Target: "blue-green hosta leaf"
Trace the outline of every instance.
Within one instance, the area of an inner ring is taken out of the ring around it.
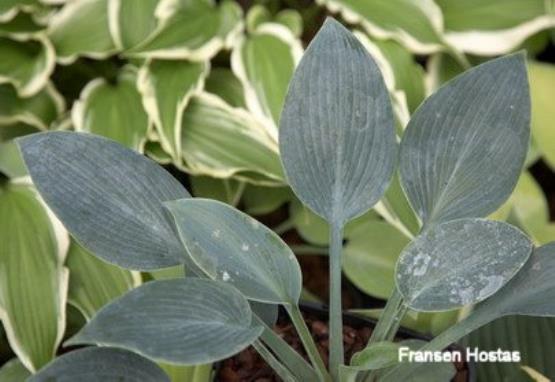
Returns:
[[[186,59],[194,61],[202,61],[210,59],[223,47],[229,47],[236,38],[237,33],[242,29],[242,11],[238,4],[232,1],[223,1],[218,6],[205,1],[185,1],[177,4],[172,11],[159,15],[160,20],[156,30],[149,37],[136,47],[128,51],[129,56],[174,59]]]
[[[37,370],[52,359],[61,340],[65,329],[65,311],[68,276],[67,269],[63,268],[65,252],[64,244],[47,212],[32,188],[22,185],[9,184],[0,189],[0,316],[12,349],[27,368],[32,371]]]
[[[483,217],[494,211],[508,198],[517,182],[526,154],[529,142],[530,104],[524,54],[515,54],[487,62],[464,73],[442,87],[424,102],[413,115],[403,136],[400,157],[400,171],[403,187],[412,205],[426,226],[463,217]]]
[[[436,2],[443,12],[446,32],[445,39],[453,46],[463,51],[479,55],[493,56],[507,53],[516,48],[529,37],[543,30],[555,27],[555,17],[543,0],[492,0],[488,1],[474,0],[460,2],[449,0],[437,0]]]
[[[202,87],[209,68],[208,63],[193,63],[185,61],[153,60],[146,63],[139,72],[138,87],[142,95],[144,107],[152,120],[160,138],[162,146],[172,157],[175,162],[179,160],[181,144],[182,115],[193,93],[199,91]]]
[[[245,92],[245,99],[249,110],[263,121],[270,135],[277,140],[277,127],[287,91],[288,85],[298,62],[302,54],[302,45],[286,27],[273,23],[267,23],[260,26],[237,44],[234,47],[231,59],[232,70],[241,81]],[[274,65],[277,61],[280,65]]]
[[[413,52],[423,54],[428,54],[442,49],[443,42],[441,37],[443,32],[443,25],[441,11],[433,0],[422,0],[418,1],[408,0],[377,1],[341,0],[317,0],[317,3],[324,5],[333,13],[339,12],[346,21],[358,24],[370,35],[379,39],[387,39],[391,38],[397,41]],[[406,17],[409,13],[411,17]]]
[[[276,234],[253,218],[226,204],[214,200],[196,198],[165,203],[173,216],[182,241],[197,264],[213,279],[220,279],[235,286],[246,296],[254,300],[270,303],[297,304],[302,288],[300,267],[294,254]]]
[[[64,5],[52,18],[49,23],[48,35],[56,50],[57,56],[57,60],[63,63],[71,63],[79,56],[83,56],[101,59],[105,58],[116,52],[116,47],[110,32],[109,19],[108,14],[110,5],[110,0],[84,0],[80,1],[71,1]]]
[[[156,28],[158,21],[154,16],[160,0],[142,0],[138,2],[134,0],[108,0],[112,2],[108,10],[110,30],[114,43],[119,49],[128,49],[134,47],[146,39]]]
[[[243,85],[230,69],[217,67],[211,69],[208,77],[206,81],[204,89],[208,92],[216,95],[223,99],[225,102],[234,107],[246,108],[246,102],[244,98],[244,94]]]
[[[3,365],[0,369],[0,380],[4,382],[19,382],[24,381],[32,375],[24,366],[18,358],[14,358]]]
[[[529,260],[518,274],[500,291],[477,308],[476,314],[480,314],[491,313],[495,318],[507,315],[554,316],[555,316],[555,283],[552,276],[555,271],[555,241],[541,247],[535,250]]]
[[[122,349],[103,347],[89,347],[68,353],[58,358],[27,380],[29,382],[47,382],[51,381],[62,382],[69,382],[77,380],[84,382],[104,381],[109,382],[123,381],[134,382],[170,382],[169,378],[160,367],[153,362],[139,355]]]
[[[72,121],[76,131],[82,131],[104,136],[132,149],[139,151],[143,150],[149,126],[149,119],[142,105],[141,96],[136,87],[136,74],[131,67],[122,70],[115,84],[109,83],[100,77],[92,81],[83,89],[79,100],[74,103],[72,111]]]
[[[88,344],[93,343],[120,347],[135,351],[152,359],[171,363],[192,365],[217,361],[237,353],[253,342],[261,333],[263,328],[252,324],[252,314],[247,300],[234,288],[224,283],[211,280],[195,278],[180,279],[149,282],[137,288],[100,310],[94,318],[74,337],[66,343],[71,344]]]
[[[99,309],[117,297],[122,295],[133,288],[139,285],[141,281],[139,274],[109,264],[95,257],[84,248],[77,243],[73,241],[70,246],[67,256],[66,264],[71,274],[68,293],[68,302],[77,307],[86,319],[90,320]]]
[[[269,136],[261,123],[250,114],[241,109],[231,107],[218,97],[207,93],[202,93],[192,98],[183,114],[182,121],[181,152],[183,160],[182,168],[195,175],[206,175],[218,178],[233,178],[260,185],[275,186],[282,186],[284,182],[284,176],[278,153],[278,144]]]
[[[53,72],[55,64],[55,52],[50,42],[44,36],[38,35],[31,37],[4,37],[0,36],[0,58],[0,84],[5,83],[11,83],[17,90],[20,97],[27,97],[32,96],[39,92],[46,84],[51,73]]]
[[[333,19],[328,19],[305,53],[292,79],[282,115],[279,136],[280,151],[289,182],[299,198],[315,212],[330,222],[341,224],[365,212],[379,200],[385,191],[393,173],[396,153],[393,119],[388,93],[378,68],[365,49],[350,32]]]
[[[0,109],[0,125],[19,123],[18,122],[33,126],[39,129],[47,129],[52,122],[62,113],[65,107],[64,100],[51,83],[48,83],[40,92],[33,96],[24,98],[19,97],[14,87],[9,84],[0,85],[0,103],[2,106]]]
[[[555,85],[555,66],[550,64],[535,62],[530,62],[529,67],[530,86],[532,105],[532,132],[534,140],[540,151],[543,157],[554,170],[555,168],[555,125],[551,116],[553,105],[553,101],[552,92]]]
[[[418,237],[405,248],[397,264],[396,273],[396,283],[408,306],[417,311],[436,311],[447,310],[482,301],[497,291],[511,279],[521,268],[530,256],[532,245],[528,238],[519,230],[505,223],[480,219],[460,219],[440,224],[433,227]]]
[[[382,221],[376,221],[364,226],[364,229],[350,236],[344,250],[343,270],[350,281],[367,294],[380,298],[387,299],[391,294],[395,286],[394,275],[396,262],[403,249],[408,244],[409,239],[391,225]]]
[[[26,164],[34,183],[44,199],[76,239],[85,247],[97,256],[108,262],[127,268],[142,270],[163,268],[187,261],[186,255],[163,208],[162,202],[188,197],[188,192],[168,173],[149,159],[108,139],[88,134],[71,132],[48,132],[21,138],[20,144]]]

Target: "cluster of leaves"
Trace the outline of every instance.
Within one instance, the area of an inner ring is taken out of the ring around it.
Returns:
[[[280,9],[279,1],[263,2],[269,7],[254,6],[245,16],[235,2],[160,0],[141,1],[140,7],[132,0],[88,0],[75,2],[59,0],[5,0],[0,6],[0,83],[0,170],[10,181],[1,181],[0,200],[3,283],[0,287],[0,313],[10,345],[27,369],[34,371],[46,364],[55,354],[66,327],[66,302],[76,307],[89,320],[100,307],[141,283],[141,274],[111,266],[91,256],[85,248],[72,241],[35,193],[12,138],[41,130],[72,129],[107,136],[162,163],[170,163],[189,174],[193,194],[242,205],[249,214],[265,214],[288,202],[290,218],[282,227],[294,227],[308,243],[325,250],[329,243],[328,223],[300,202],[285,182],[278,151],[278,119],[285,100],[286,88],[302,53],[303,22],[296,11]],[[468,67],[524,46],[533,55],[541,52],[550,39],[555,19],[551,13],[552,1],[480,1],[460,3],[449,0],[368,2],[344,0],[319,0],[318,7],[339,15],[355,29],[355,35],[378,64],[391,98],[398,136],[426,94]],[[419,221],[402,192],[399,179],[395,176],[386,194],[374,209],[346,224],[343,270],[348,278],[365,293],[387,299],[395,287],[395,265],[403,248],[420,229]],[[510,199],[491,217],[511,222],[526,231],[538,245],[555,239],[544,194],[528,171],[523,172]],[[549,116],[555,69],[551,65],[532,61],[528,64],[532,95],[532,144],[527,166],[542,158],[555,168],[554,130]],[[418,330],[440,332],[459,318],[459,312],[423,313],[410,310],[403,323]],[[146,277],[163,278],[183,274],[181,266],[150,274]],[[427,72],[415,61],[415,55],[428,55]],[[519,321],[527,332],[534,321]],[[194,369],[181,369],[175,373],[195,373]],[[22,367],[15,360],[7,370]],[[535,348],[541,349],[542,338],[535,340]],[[414,17],[409,24],[405,16],[409,11]],[[547,318],[546,327],[555,327]]]

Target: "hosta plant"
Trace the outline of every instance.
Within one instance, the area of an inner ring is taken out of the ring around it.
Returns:
[[[528,148],[530,109],[525,61],[522,53],[495,59],[460,75],[433,94],[415,111],[399,145],[396,137],[390,99],[379,69],[358,40],[336,21],[329,19],[306,51],[292,79],[280,121],[279,138],[281,157],[287,180],[301,202],[330,224],[330,344],[329,367],[325,365],[298,307],[303,279],[295,255],[279,236],[253,218],[222,202],[191,197],[184,187],[153,161],[108,139],[84,133],[48,131],[18,140],[27,168],[41,196],[79,243],[103,260],[132,270],[150,270],[185,264],[186,278],[148,282],[102,308],[66,345],[96,345],[60,357],[34,375],[32,381],[85,379],[159,381],[167,378],[153,361],[192,366],[224,359],[252,345],[284,381],[342,381],[369,380],[398,381],[419,373],[429,380],[449,380],[455,371],[451,365],[397,364],[398,344],[394,342],[399,323],[408,309],[425,312],[444,311],[477,304],[472,314],[428,343],[410,343],[429,350],[441,350],[482,325],[507,314],[555,316],[555,281],[550,276],[555,269],[555,243],[534,249],[530,240],[518,229],[506,223],[484,219],[507,199],[517,182]],[[396,267],[396,286],[366,348],[350,359],[345,359],[342,340],[341,277],[343,230],[347,223],[372,208],[383,195],[398,168],[402,187],[423,227],[402,252]],[[306,361],[271,330],[280,304],[285,308],[309,356]]]

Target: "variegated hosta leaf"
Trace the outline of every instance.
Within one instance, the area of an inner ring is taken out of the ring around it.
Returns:
[[[82,382],[109,381],[152,382],[170,382],[169,378],[161,368],[153,362],[135,353],[121,349],[105,347],[90,347],[73,351],[58,358],[30,378],[27,382],[47,382],[51,381],[62,382],[68,382],[78,380]]]
[[[246,296],[257,301],[278,304],[298,304],[302,286],[300,268],[295,256],[279,236],[253,218],[226,204],[214,200],[194,198],[165,203],[175,220],[175,224],[183,243],[197,264],[213,279],[219,279],[233,285]]]
[[[107,263],[97,258],[73,240],[70,246],[67,257],[66,264],[71,274],[68,295],[68,302],[77,307],[86,319],[90,320],[95,313],[106,304],[140,284],[140,274],[125,270]]]
[[[19,142],[27,166],[34,183],[42,196],[72,234],[81,244],[97,256],[108,262],[127,268],[145,270],[167,267],[189,261],[180,243],[163,208],[162,202],[189,197],[188,192],[167,172],[149,159],[106,138],[83,133],[67,132],[47,132],[21,138]]]
[[[375,221],[366,226],[356,234],[351,235],[344,249],[343,270],[348,279],[364,292],[370,295],[385,299],[389,297],[395,287],[394,275],[396,262],[403,249],[408,244],[409,239],[391,225],[381,221]]]
[[[519,230],[505,223],[478,219],[461,219],[440,224],[431,228],[418,237],[405,248],[398,261],[396,271],[396,282],[399,290],[408,306],[417,311],[438,311],[452,309],[484,300],[505,285],[521,268],[529,257],[533,246],[528,238]]]
[[[319,4],[324,5],[333,13],[339,12],[343,18],[349,22],[359,24],[370,35],[379,39],[394,39],[406,47],[409,51],[422,54],[428,54],[442,49],[443,43],[442,39],[443,23],[441,11],[432,0],[421,0],[417,1],[409,0],[381,1],[339,0],[316,0]]]
[[[164,371],[168,376],[172,382],[211,382],[213,379],[214,364],[210,364],[190,366],[184,366],[165,363],[159,363],[159,365]]]
[[[155,29],[158,23],[155,13],[160,0],[142,0],[138,2],[135,0],[109,0],[109,11],[108,9],[110,31],[115,45],[120,49],[128,49],[134,47],[146,39]]]
[[[142,95],[144,106],[158,132],[161,144],[165,151],[171,155],[174,161],[179,161],[181,149],[181,137],[182,115],[192,95],[202,87],[209,68],[209,63],[193,63],[185,61],[155,60],[146,62],[140,71],[137,85]]]
[[[262,326],[255,326],[252,321],[252,313],[247,299],[234,288],[224,283],[206,279],[194,278],[179,279],[149,282],[137,288],[100,310],[90,322],[75,336],[69,340],[66,344],[100,344],[120,347],[135,351],[154,360],[186,365],[192,365],[217,361],[237,353],[253,342],[262,333]]]
[[[486,216],[497,209],[510,195],[517,181],[525,159],[529,141],[530,103],[524,54],[515,54],[487,62],[464,73],[442,87],[424,102],[413,115],[403,136],[400,157],[400,171],[403,187],[413,207],[426,226],[458,218]]]
[[[206,81],[204,89],[208,92],[216,95],[223,99],[225,102],[234,107],[246,108],[246,102],[244,98],[244,92],[242,84],[230,69],[217,67],[211,69],[208,77]]]
[[[1,22],[1,14],[0,17],[0,35],[9,35],[13,34],[24,35],[28,35],[44,30],[46,26],[38,24],[35,19],[33,14],[26,12],[18,12],[16,16],[6,22]]]
[[[250,215],[260,215],[269,214],[293,199],[293,194],[289,187],[265,187],[253,185],[246,185],[242,197],[242,202],[244,205],[245,211]]]
[[[359,41],[337,21],[329,18],[306,51],[292,79],[282,115],[279,136],[280,152],[288,180],[298,197],[315,212],[330,222],[341,225],[371,208],[381,197],[385,191],[393,173],[396,153],[393,119],[388,93],[378,68]]]
[[[9,84],[0,85],[0,103],[2,106],[0,109],[0,125],[11,124],[19,122],[33,126],[39,129],[47,129],[52,122],[61,114],[65,107],[65,103],[63,98],[57,91],[52,84],[48,83],[40,92],[33,96],[24,98],[19,97],[14,87]]]
[[[165,2],[174,8],[167,12],[160,11],[158,15],[160,19],[156,30],[149,37],[136,47],[128,51],[128,55],[138,57],[144,57],[168,59],[186,59],[194,61],[203,61],[208,60],[224,47],[229,47],[242,27],[241,17],[243,12],[237,3],[227,0],[218,5],[205,1],[191,1],[177,2]]]
[[[530,62],[528,68],[529,68],[530,86],[532,105],[532,133],[536,144],[541,152],[543,157],[554,170],[555,168],[555,125],[552,118],[553,100],[552,94],[555,84],[555,66],[550,64],[535,62]]]
[[[544,0],[491,0],[487,1],[473,0],[462,2],[447,0],[435,0],[443,13],[446,31],[445,38],[452,46],[469,53],[480,55],[493,56],[508,53],[516,48],[529,37],[541,31],[555,26],[555,17]]]
[[[68,270],[63,268],[67,237],[60,227],[55,225],[32,188],[22,185],[9,184],[0,188],[0,316],[12,348],[28,370],[35,371],[50,361],[55,355],[65,329],[65,311],[68,276]]]
[[[218,97],[207,93],[202,93],[192,98],[183,114],[182,125],[181,148],[184,168],[192,174],[201,175],[206,175],[219,178],[234,178],[256,184],[274,186],[284,184],[283,172],[279,158],[277,143],[270,138],[261,123],[250,114],[241,109],[231,107]]]
[[[4,382],[19,382],[27,380],[32,374],[24,366],[19,359],[15,358],[5,363],[4,363],[0,369],[0,380]]]
[[[266,23],[259,26],[234,47],[231,60],[232,69],[243,85],[247,107],[253,114],[263,120],[270,135],[277,140],[277,127],[287,91],[288,85],[298,62],[302,54],[302,46],[289,29],[281,25],[273,23]],[[277,61],[280,65],[274,65]]]
[[[71,63],[79,56],[84,56],[96,58],[104,58],[116,52],[116,47],[111,35],[108,14],[111,0],[81,0],[79,1],[71,1],[64,5],[52,18],[49,23],[48,35],[55,47],[57,55],[57,60],[64,63]]]
[[[147,114],[143,108],[141,96],[137,89],[136,84],[137,77],[135,71],[130,67],[126,67],[120,73],[115,83],[110,83],[101,78],[94,79],[83,89],[79,100],[74,103],[72,111],[72,121],[76,130],[104,136],[132,149],[139,151],[143,150],[149,126],[149,120]]]
[[[20,97],[27,97],[32,96],[39,92],[46,84],[51,73],[53,72],[55,64],[55,55],[54,50],[50,42],[43,36],[38,35],[34,37],[0,37],[0,73],[0,83],[11,83],[17,90]]]

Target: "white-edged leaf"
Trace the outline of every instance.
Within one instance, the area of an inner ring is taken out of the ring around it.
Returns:
[[[109,8],[109,22],[111,35],[116,46],[121,49],[128,49],[134,47],[146,39],[155,29],[158,23],[157,19],[154,15],[161,0],[141,0],[140,3],[135,0],[109,0],[112,4]]]
[[[397,264],[396,273],[396,282],[399,290],[408,306],[417,311],[439,311],[452,309],[481,301],[493,294],[509,281],[525,264],[532,250],[532,243],[520,230],[506,223],[479,219],[459,219],[434,226],[410,243],[403,251]]]
[[[388,93],[378,68],[359,41],[346,29],[333,19],[328,19],[306,51],[292,79],[281,118],[279,137],[280,151],[287,178],[297,196],[317,214],[336,224],[342,224],[370,209],[381,197],[385,191],[393,173],[396,153],[393,119]]]
[[[32,188],[24,185],[9,184],[0,188],[0,267],[1,271],[0,298],[0,316],[12,349],[28,370],[35,371],[50,361],[55,355],[65,329],[65,310],[68,281],[68,272],[63,266],[65,250],[62,242],[58,241],[56,229],[42,203]]]
[[[249,113],[242,109],[231,107],[217,96],[206,93],[202,93],[192,97],[182,116],[181,149],[184,169],[194,175],[206,175],[218,178],[233,178],[260,185],[275,186],[280,186],[284,184],[284,177],[282,168],[279,158],[279,151],[277,143],[269,137],[263,125]]]
[[[115,346],[135,351],[154,360],[185,365],[192,365],[217,361],[239,352],[255,340],[262,333],[262,326],[254,326],[252,322],[252,314],[247,300],[235,288],[218,281],[197,278],[151,281],[137,288],[103,308],[95,316],[78,334],[66,342],[66,344],[98,344]]]
[[[231,70],[227,68],[216,67],[211,69],[209,75],[206,81],[204,89],[209,93],[215,94],[221,98],[232,107],[237,107],[246,108],[246,102],[244,98],[244,90],[241,82],[234,74]]]
[[[57,60],[65,64],[72,63],[79,56],[83,56],[101,59],[105,58],[116,52],[116,47],[112,38],[110,31],[108,12],[110,0],[81,0],[79,1],[71,1],[64,5],[50,20],[48,30],[48,36],[54,45],[57,55]]]
[[[125,146],[138,151],[143,151],[149,126],[149,120],[141,101],[141,96],[136,87],[136,72],[128,66],[121,71],[115,83],[110,83],[100,77],[90,82],[81,92],[80,99],[73,104],[72,113],[72,121],[76,131],[87,132],[107,137]]]
[[[302,285],[300,268],[295,256],[279,236],[253,218],[226,204],[214,200],[194,198],[165,203],[175,220],[175,224],[182,240],[194,260],[201,269],[213,279],[219,279],[233,285],[250,299],[268,303],[297,304],[301,293]]]
[[[209,63],[195,63],[184,61],[153,60],[146,62],[139,72],[137,85],[142,96],[144,107],[157,130],[162,147],[177,161],[180,155],[181,141],[182,116],[186,106],[194,92],[198,91],[202,88],[209,69]]]
[[[136,382],[170,382],[169,378],[161,368],[153,362],[135,353],[121,349],[105,347],[89,347],[65,354],[58,358],[27,380],[29,382],[47,382],[51,381],[62,382],[69,382],[77,380],[84,382],[104,381],[109,382],[121,381]]]
[[[97,258],[73,240],[71,244],[67,255],[66,264],[70,272],[70,276],[68,295],[68,302],[76,307],[83,315],[86,319],[90,320],[99,309],[111,301],[137,286],[141,283],[141,279],[140,274],[120,268],[105,262]]]
[[[0,71],[0,83],[11,83],[17,90],[20,97],[28,97],[37,94],[46,84],[54,69],[55,63],[55,54],[54,49],[48,39],[41,35],[34,36],[4,37],[0,36]]]
[[[44,199],[80,244],[104,260],[123,267],[139,270],[157,269],[179,264],[187,261],[186,255],[163,209],[162,202],[188,197],[188,192],[167,172],[149,159],[106,138],[83,133],[67,132],[46,132],[21,138],[19,142],[24,159],[34,183]]]
[[[435,52],[442,49],[443,20],[440,8],[431,0],[421,0],[417,1],[409,0],[381,1],[341,0],[316,0],[320,4],[325,5],[331,12],[338,13],[348,22],[359,24],[370,35],[379,39],[393,39],[404,45],[408,49],[414,53],[427,54]]]
[[[206,1],[180,2],[173,5],[171,1],[166,3],[172,10],[159,16],[160,20],[156,30],[144,41],[132,49],[128,50],[128,55],[134,57],[145,57],[167,59],[185,59],[195,61],[203,61],[211,59],[222,48],[229,47],[236,38],[243,26],[241,18],[242,11],[238,4],[232,1],[223,1],[217,6]]]
[[[264,122],[269,134],[277,140],[279,118],[283,107],[289,83],[296,66],[300,59],[303,49],[300,41],[296,39],[290,30],[281,25],[273,23],[264,23],[234,46],[231,58],[232,70],[241,81],[245,92],[245,99],[249,110]],[[280,65],[274,65],[277,61]]]
[[[459,218],[485,216],[494,211],[508,198],[516,184],[524,162],[529,143],[530,103],[524,54],[515,54],[487,62],[464,73],[442,87],[422,104],[413,115],[403,136],[400,157],[400,171],[402,184],[409,200],[425,226]]]
[[[4,382],[20,382],[25,380],[31,376],[31,372],[28,371],[19,359],[15,358],[5,363],[4,363],[0,369],[0,380]]]

